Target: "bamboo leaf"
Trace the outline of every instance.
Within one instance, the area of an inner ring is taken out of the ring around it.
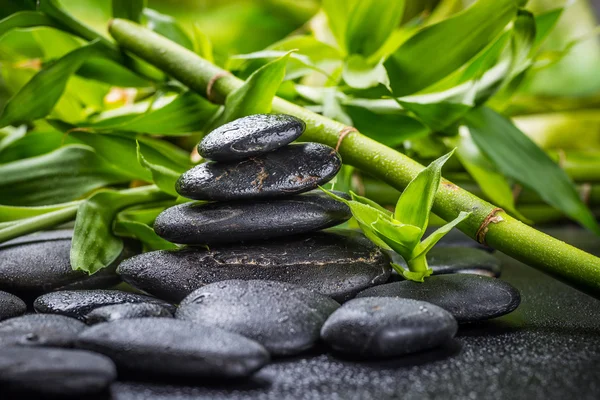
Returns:
[[[461,222],[468,218],[472,213],[461,211],[457,217],[453,220],[444,225],[436,230],[420,243],[417,245],[413,251],[413,259],[424,255],[432,249],[435,244],[452,229]]]
[[[227,96],[224,112],[220,119],[220,125],[244,116],[263,113],[270,113],[273,99],[285,75],[286,64],[290,54],[290,52],[284,56],[267,64],[256,71],[247,79],[243,85]]]
[[[437,159],[424,169],[410,182],[402,193],[396,205],[394,219],[403,223],[419,227],[423,233],[427,227],[430,213],[433,204],[434,198],[439,186],[441,178],[441,170],[444,163],[453,155],[453,151]]]
[[[0,127],[42,118],[49,114],[64,92],[67,82],[71,75],[75,73],[86,59],[97,53],[98,43],[93,41],[92,43],[72,51],[36,74],[27,84],[8,101],[0,117]]]
[[[112,16],[115,18],[119,18],[128,19],[138,23],[141,21],[142,13],[146,5],[146,0],[112,0]]]
[[[44,13],[36,11],[21,11],[10,15],[0,21],[0,37],[1,37],[8,32],[14,29],[19,29],[36,27],[45,26],[59,28],[55,21],[53,20]]]
[[[175,189],[175,185],[181,174],[182,173],[173,170],[163,165],[151,163],[144,156],[139,142],[137,142],[137,159],[139,164],[149,172],[150,172],[152,181],[163,191],[176,197],[180,196]]]
[[[0,205],[0,222],[5,223],[3,222],[17,221],[55,212],[79,205],[80,201],[76,201],[74,202],[55,204],[46,206],[32,207],[16,206]]]
[[[391,81],[391,86],[396,96],[401,96],[417,92],[439,81],[459,68],[472,58],[478,53],[500,33],[516,14],[519,0],[479,0],[474,5],[462,12],[439,23],[425,27],[401,45],[385,64]]]
[[[190,50],[194,51],[194,44],[187,33],[173,17],[160,13],[157,11],[146,7],[143,11],[143,15],[146,22],[145,25],[150,29]]]
[[[591,212],[580,199],[572,182],[565,172],[556,164],[536,145],[507,119],[488,108],[478,108],[467,114],[466,121],[473,140],[503,174],[519,182],[523,185],[537,192],[544,201],[557,208],[595,233],[600,234],[600,228]]]
[[[358,89],[366,89],[381,84],[388,88],[390,83],[385,67],[382,62],[378,63],[374,66],[369,64],[365,58],[359,55],[352,55],[346,60],[342,74],[343,79],[350,87]]]
[[[47,205],[68,202],[79,198],[98,188],[112,184],[128,182],[128,178],[97,156],[92,148],[79,145],[69,145],[47,154],[0,165],[0,204],[10,205],[33,206]]]
[[[193,26],[193,33],[194,51],[203,58],[212,63],[214,63],[214,60],[212,43],[207,35],[202,31],[196,22]]]
[[[24,136],[8,144],[0,153],[0,164],[1,164],[37,156],[48,153],[59,148],[63,143],[63,135],[56,131],[49,131],[41,130],[39,131],[33,131],[29,132]]]
[[[134,238],[143,243],[143,251],[172,250],[177,249],[179,246],[167,241],[156,234],[153,228],[145,224],[134,221],[120,220],[116,219],[114,227],[115,233],[120,236]]]

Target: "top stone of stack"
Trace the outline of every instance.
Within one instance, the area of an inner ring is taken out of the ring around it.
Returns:
[[[302,135],[305,129],[305,122],[293,116],[281,114],[257,114],[237,119],[224,125],[209,133],[198,146],[198,152],[202,157],[216,161],[226,162],[239,160],[263,154],[282,147],[290,143]]]

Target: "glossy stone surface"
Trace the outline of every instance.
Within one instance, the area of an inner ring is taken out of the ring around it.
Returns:
[[[210,245],[271,238],[306,233],[327,228],[343,223],[351,217],[350,209],[344,204],[319,191],[274,200],[247,201],[203,204],[187,203],[172,207],[164,211],[157,217],[154,227],[157,234],[169,241],[182,244],[206,244]]]
[[[25,313],[27,309],[26,304],[18,297],[6,292],[0,291],[0,321],[21,315]]]
[[[257,114],[240,118],[221,126],[205,136],[198,146],[198,152],[202,157],[218,161],[232,161],[259,155],[279,148],[295,140],[304,132],[305,126],[303,121],[293,116],[282,114]]]
[[[356,297],[398,297],[426,301],[449,311],[460,323],[480,321],[498,317],[514,311],[520,303],[520,295],[518,290],[508,283],[499,279],[476,275],[462,274],[448,274],[428,277],[424,283],[409,281],[394,282],[367,289],[359,293]]]
[[[37,298],[34,302],[34,309],[40,313],[49,313],[65,315],[84,321],[87,314],[97,308],[109,305],[127,303],[150,303],[160,305],[170,310],[174,310],[174,306],[162,300],[149,296],[121,291],[115,290],[72,290],[70,291],[61,291],[48,293]]]
[[[163,318],[144,318],[140,319],[123,319],[95,325],[80,335],[77,346],[107,355],[115,362],[120,370],[135,372],[142,375],[152,374],[161,376],[199,378],[238,378],[250,375],[269,361],[269,354],[261,345],[245,337],[216,328],[185,321]]]
[[[70,262],[70,251],[73,230],[58,230],[37,233],[25,236],[0,244],[0,290],[5,290],[29,298],[48,292],[56,290],[103,288],[109,287],[118,283],[119,279],[115,272],[116,267],[120,261],[135,254],[137,249],[127,246],[120,258],[107,268],[91,276],[82,271],[73,271]]]
[[[111,392],[113,400],[143,400],[151,398],[166,400],[216,399],[241,400],[266,399],[354,399],[377,400],[418,399],[487,399],[491,400],[526,399],[561,400],[570,398],[592,400],[600,399],[600,369],[595,367],[600,359],[600,301],[498,252],[503,266],[503,278],[520,290],[523,303],[512,313],[496,319],[474,324],[462,325],[456,338],[447,345],[432,350],[385,361],[358,362],[330,354],[309,354],[271,363],[256,374],[251,381],[237,384],[203,386],[195,385],[173,385],[155,382],[120,382],[112,385]],[[563,240],[581,240],[573,243],[600,252],[600,238],[577,228],[564,227],[547,231]]]
[[[106,390],[112,381],[116,380],[116,369],[112,361],[106,357],[101,355],[79,350],[26,347],[8,347],[0,349],[0,397],[4,399],[36,399],[49,397],[56,398],[82,398],[81,396],[97,394]]]
[[[207,284],[230,279],[250,280],[255,279],[280,281],[296,284],[321,293],[340,301],[347,300],[368,287],[386,282],[390,274],[389,258],[359,232],[348,230],[334,230],[307,235],[246,244],[234,244],[211,248],[189,247],[178,250],[150,252],[133,257],[121,263],[118,270],[123,280],[135,287],[164,299],[177,303],[193,291]]]
[[[327,297],[296,285],[271,281],[252,280],[248,281],[232,280],[210,284],[193,292],[182,301],[176,313],[177,318],[214,326],[249,337],[262,344],[272,355],[294,355],[309,349],[315,345],[319,338],[319,331],[329,315],[339,307],[338,303]]]
[[[458,329],[458,324],[452,315],[445,310],[429,303],[415,300],[383,297],[365,297],[351,300],[343,305],[328,318],[321,330],[321,337],[331,348],[337,352],[368,358],[390,358],[433,348],[448,342],[456,333]]]
[[[93,324],[122,319],[145,318],[156,318],[161,317],[166,318],[174,316],[168,309],[161,305],[150,303],[124,303],[105,306],[97,308],[86,314],[85,319],[86,323]]]
[[[176,189],[179,194],[190,199],[213,201],[222,201],[284,197],[309,191],[314,189],[332,179],[340,169],[342,164],[340,156],[333,148],[317,143],[303,143],[290,145],[276,151],[259,156],[237,162],[229,163],[210,162],[199,165],[182,174],[176,185]]]
[[[0,347],[19,345],[20,346],[70,347],[73,345],[77,335],[83,331],[86,327],[84,323],[76,319],[61,315],[49,314],[28,314],[19,317],[13,318],[0,322]]]
[[[458,273],[473,274],[491,277],[499,277],[501,273],[501,264],[498,258],[489,252],[477,248],[467,247],[438,247],[436,246],[429,251],[426,256],[429,267],[433,270],[434,275]],[[391,255],[394,262],[406,268],[406,262],[395,253]],[[392,280],[403,280],[404,278],[398,274]]]

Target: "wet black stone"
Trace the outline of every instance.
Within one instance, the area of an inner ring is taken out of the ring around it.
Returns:
[[[304,132],[305,126],[303,121],[293,116],[282,114],[257,114],[237,119],[218,128],[209,133],[198,145],[198,152],[202,157],[219,161],[232,161],[259,155],[282,147],[298,138]]]
[[[109,305],[127,303],[149,303],[161,305],[174,312],[174,306],[162,300],[149,296],[121,291],[115,290],[72,290],[70,291],[61,291],[48,293],[37,298],[34,302],[34,309],[40,313],[49,313],[66,315],[84,321],[87,314],[97,308]]]
[[[385,297],[366,297],[351,300],[343,305],[328,318],[321,330],[321,338],[334,350],[338,352],[368,358],[388,358],[430,349],[441,345],[449,341],[457,333],[458,325],[452,314],[443,309],[426,302],[408,299]]]
[[[458,273],[473,274],[494,277],[499,277],[501,273],[501,264],[498,258],[492,254],[477,248],[467,247],[438,247],[436,246],[429,251],[426,256],[429,266],[433,271],[434,275]],[[391,256],[394,262],[406,268],[406,263],[401,257],[394,253]],[[404,280],[398,273],[391,280]]]
[[[70,251],[73,230],[58,230],[37,233],[25,236],[0,244],[0,290],[5,290],[27,298],[35,297],[41,294],[56,290],[104,288],[117,284],[119,279],[115,272],[117,264],[124,259],[136,253],[137,249],[127,245],[120,258],[107,268],[91,276],[82,271],[73,271],[70,262]]]
[[[471,238],[464,233],[457,229],[453,229],[445,235],[436,245],[436,247],[467,247],[474,248],[486,251],[492,253],[496,250],[488,246],[479,243],[475,240]],[[427,228],[424,238],[428,237],[432,233],[438,228],[436,227]]]
[[[85,351],[68,349],[57,349],[37,347],[7,347],[0,349],[0,398],[36,399],[41,397],[64,398],[83,398],[79,396],[96,394],[104,391],[116,378],[116,369],[114,363],[105,356]],[[20,396],[18,397],[2,397],[4,396]]]
[[[85,316],[86,323],[93,324],[121,319],[145,318],[172,317],[173,315],[168,309],[161,305],[149,303],[122,303],[124,304],[119,304],[104,306],[93,310]]]
[[[236,162],[228,163],[210,162],[199,165],[181,175],[176,185],[176,189],[179,194],[185,197],[198,200],[221,201],[282,197],[306,192],[314,189],[332,179],[337,173],[342,165],[341,158],[333,148],[317,143],[303,143],[290,145],[282,149],[267,154]]]
[[[248,281],[232,280],[210,284],[193,292],[182,301],[175,316],[180,319],[189,320],[235,332],[253,339],[260,343],[274,355],[293,355],[309,349],[318,341],[321,327],[329,315],[339,307],[338,303],[327,297],[296,285],[272,281],[252,280]]]
[[[450,274],[429,277],[422,283],[407,281],[394,282],[367,289],[359,293],[356,297],[398,297],[426,301],[441,307],[448,311],[461,323],[479,321],[497,317],[511,312],[517,308],[520,302],[520,295],[517,289],[508,283],[499,279],[476,275],[464,274]]]
[[[155,221],[154,228],[157,234],[169,241],[182,244],[215,244],[264,239],[306,233],[327,228],[343,223],[351,217],[351,212],[347,206],[323,193],[315,192],[274,200],[265,200],[202,204],[194,203],[187,203],[172,207],[162,212]]]
[[[269,354],[260,344],[243,336],[213,327],[169,318],[142,318],[140,319],[122,319],[96,325],[86,330],[79,338],[77,346],[107,355],[116,363],[119,369],[144,375],[151,374],[162,376],[200,378],[238,378],[248,376],[269,362]]]
[[[72,347],[77,335],[83,331],[86,327],[84,323],[76,319],[61,315],[51,314],[28,314],[0,322],[0,347],[17,345],[24,346],[69,347]]]
[[[389,258],[359,232],[348,230],[335,230],[307,235],[246,244],[234,244],[211,248],[189,247],[178,250],[150,252],[133,257],[121,263],[118,270],[123,280],[135,287],[164,299],[177,303],[193,291],[207,284],[230,279],[250,280],[255,279],[293,283],[321,293],[340,301],[348,300],[362,290],[374,285],[385,283],[390,275]]]
[[[0,291],[0,321],[21,315],[25,313],[27,308],[25,303],[18,297],[6,292]]]

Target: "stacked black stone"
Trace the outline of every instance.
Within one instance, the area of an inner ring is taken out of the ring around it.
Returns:
[[[197,147],[201,155],[212,160],[197,166],[183,174],[177,182],[176,189],[182,196],[204,202],[191,202],[169,208],[159,215],[154,226],[156,233],[168,241],[189,246],[173,251],[157,251],[134,257],[119,265],[119,272],[124,280],[137,288],[173,302],[180,302],[194,290],[215,282],[231,279],[280,281],[300,285],[340,301],[346,301],[362,290],[387,281],[390,275],[389,258],[359,232],[340,230],[333,232],[315,232],[344,223],[351,217],[350,208],[317,189],[335,176],[342,165],[340,156],[333,148],[317,143],[290,144],[304,132],[304,122],[290,115],[259,114],[238,119],[209,133]]]

